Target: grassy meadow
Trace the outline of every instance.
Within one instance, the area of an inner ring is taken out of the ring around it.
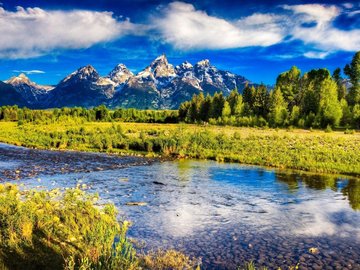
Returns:
[[[142,155],[168,157],[207,159],[228,162],[233,162],[323,173],[335,173],[356,176],[360,176],[360,133],[335,131],[328,132],[321,130],[287,129],[253,128],[205,125],[174,124],[136,123],[112,122],[88,122],[77,117],[66,121],[58,122],[27,123],[21,124],[14,122],[0,122],[0,142],[42,149],[91,151],[124,154],[137,153]]]

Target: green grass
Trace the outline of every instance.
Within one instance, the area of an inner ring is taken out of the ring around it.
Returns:
[[[302,170],[321,173],[335,173],[356,176],[360,176],[360,133],[344,134],[344,132],[334,132],[314,131],[295,129],[290,130],[211,126],[204,126],[181,124],[155,124],[95,122],[87,122],[76,119],[56,124],[28,124],[20,125],[10,122],[0,122],[0,141],[23,146],[45,149],[73,150],[115,153],[137,153],[170,157],[209,159],[220,161]]]

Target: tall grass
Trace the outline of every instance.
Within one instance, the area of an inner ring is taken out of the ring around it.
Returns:
[[[117,223],[117,211],[113,205],[107,204],[100,207],[94,204],[97,200],[97,196],[85,194],[81,189],[69,189],[64,192],[58,190],[48,191],[34,191],[22,192],[13,184],[0,185],[0,269],[51,269],[84,270],[153,269],[168,269],[169,262],[173,262],[171,269],[196,269],[197,261],[193,260],[181,253],[173,251],[144,255],[138,255],[126,236],[129,222]]]

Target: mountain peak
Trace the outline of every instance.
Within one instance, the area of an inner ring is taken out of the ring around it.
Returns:
[[[6,82],[13,85],[24,84],[33,84],[27,76],[23,73],[22,73],[17,76],[12,77]]]
[[[117,84],[121,84],[126,82],[129,78],[133,76],[133,73],[123,64],[119,64],[115,66],[115,67],[109,74],[107,77]]]
[[[150,67],[154,69],[155,68],[160,65],[169,65],[168,60],[165,54],[163,54],[159,56],[150,64]]]
[[[205,59],[200,61],[195,65],[205,67],[209,67],[210,65],[210,61],[207,59]]]
[[[94,73],[98,73],[97,72],[93,66],[92,65],[89,65],[82,67],[77,70],[77,73],[80,73],[86,75],[90,75]]]
[[[177,70],[188,71],[186,70],[190,70],[194,67],[193,66],[190,62],[186,61],[181,64],[177,66],[176,67]]]
[[[155,78],[164,77],[175,77],[176,75],[173,65],[169,64],[167,57],[166,58],[165,54],[162,54],[155,59],[145,71],[152,72]]]
[[[65,82],[71,79],[80,80],[86,80],[93,81],[97,81],[99,78],[100,77],[98,73],[92,65],[88,65],[83,67],[82,67],[72,73],[63,80],[63,82]]]

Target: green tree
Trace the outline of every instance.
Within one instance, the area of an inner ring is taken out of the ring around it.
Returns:
[[[108,120],[109,116],[109,111],[105,105],[101,105],[99,106],[95,108],[94,107],[95,112],[96,120],[101,121]]]
[[[222,116],[223,118],[228,117],[231,115],[231,108],[228,101],[225,101],[223,107],[222,112]]]
[[[352,122],[352,117],[350,107],[349,107],[347,102],[344,98],[340,100],[340,104],[342,109],[342,117],[340,123],[343,126],[351,126]]]
[[[299,101],[298,100],[298,96],[300,88],[300,83],[301,71],[295,66],[293,66],[290,70],[282,73],[277,77],[276,84],[275,88],[279,88],[282,93],[285,100],[289,106],[290,110],[294,105],[298,105]]]
[[[211,109],[211,118],[215,118],[216,119],[222,116],[222,113],[225,101],[225,98],[224,98],[222,93],[218,93],[216,92],[213,97],[213,99]]]
[[[353,125],[358,128],[360,127],[360,104],[356,104],[356,106],[355,104],[352,111]]]
[[[340,68],[336,68],[334,71],[332,76],[334,80],[337,84],[338,90],[338,99],[341,100],[345,98],[346,94],[346,87],[344,83],[343,82],[343,78],[341,76],[341,70]]]
[[[336,83],[331,78],[327,78],[321,83],[320,98],[319,108],[319,112],[321,119],[321,124],[324,128],[328,125],[334,126],[338,126],[340,122],[342,115],[342,110],[341,105],[338,99],[337,92],[337,87]]]
[[[190,105],[190,102],[188,101],[181,103],[179,109],[179,119],[180,121],[184,121],[186,120],[186,116],[187,116]]]
[[[314,69],[304,74],[304,75],[301,79],[301,86],[302,84],[301,91],[299,97],[301,101],[301,110],[304,115],[307,115],[312,112],[312,113],[317,114],[319,110],[320,96],[321,90],[321,86],[324,81],[331,78],[329,70],[325,69]]]
[[[255,94],[256,91],[254,86],[248,86],[248,85],[244,88],[243,93],[244,111],[246,115],[250,115],[253,114],[253,106],[254,102]]]
[[[255,115],[264,117],[264,119],[267,115],[268,111],[268,106],[269,94],[265,85],[262,84],[255,89],[255,93],[253,105],[253,111]]]
[[[203,101],[201,105],[200,112],[200,119],[203,121],[208,121],[210,116],[212,103],[212,98],[208,93],[206,97]]]
[[[236,89],[232,91],[228,97],[227,100],[230,106],[231,110],[231,115],[239,116],[242,114],[243,108],[244,107],[242,95],[238,93],[237,89]]]
[[[269,123],[273,126],[282,126],[285,124],[288,114],[287,108],[287,104],[285,101],[281,91],[280,88],[275,88],[275,90],[270,93],[269,111],[269,115],[268,117]]]
[[[352,85],[349,90],[348,99],[348,101],[349,105],[353,105],[360,102],[360,51],[358,51],[353,57],[351,63],[346,65],[344,69],[344,73],[348,76]]]

